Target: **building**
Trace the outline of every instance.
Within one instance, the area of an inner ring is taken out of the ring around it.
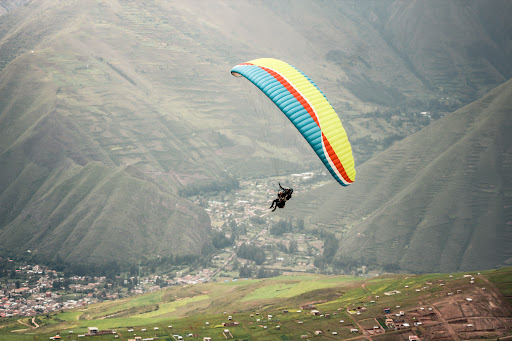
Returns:
[[[309,305],[300,306],[300,309],[303,310],[313,310],[317,308],[313,305],[309,304]]]
[[[88,327],[88,334],[91,335],[97,335],[99,331],[100,330],[96,327]]]
[[[222,325],[225,327],[238,326],[239,324],[239,322],[224,322]]]

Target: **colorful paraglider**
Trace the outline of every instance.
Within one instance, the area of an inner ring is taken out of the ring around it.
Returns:
[[[334,178],[343,186],[347,186],[353,182],[356,174],[351,146],[348,140],[347,135],[338,116],[324,95],[310,78],[294,67],[280,60],[269,58],[262,58],[234,66],[231,71],[232,75],[239,77],[243,76],[259,88],[286,116],[308,142]]]

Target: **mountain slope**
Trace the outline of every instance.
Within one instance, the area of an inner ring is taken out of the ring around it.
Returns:
[[[98,140],[73,114],[72,110],[65,110],[66,102],[58,97],[66,90],[59,89],[41,70],[33,53],[14,60],[0,75],[0,101],[3,109],[0,115],[1,152],[0,203],[0,250],[11,255],[25,253],[31,249],[31,254],[47,261],[61,259],[70,264],[94,265],[101,267],[114,261],[120,264],[134,264],[140,259],[176,255],[200,255],[202,249],[209,244],[210,223],[206,212],[178,196],[174,191],[176,181],[171,178],[156,180],[154,175],[128,165],[124,165],[102,145],[103,140]]]
[[[420,72],[417,66],[434,58],[448,70],[454,67],[439,52],[414,55],[388,36],[411,28],[390,17],[404,6],[401,1],[368,3],[371,10],[350,2],[326,4],[322,1],[188,2],[107,0],[95,2],[41,0],[28,2],[0,16],[0,249],[6,253],[24,253],[28,249],[49,260],[59,258],[74,262],[101,263],[113,258],[133,263],[138,258],[182,253],[199,254],[208,243],[209,221],[205,212],[177,194],[179,190],[197,181],[213,181],[229,173],[245,176],[273,176],[271,158],[285,159],[288,170],[298,171],[322,166],[313,153],[305,151],[304,143],[276,144],[262,139],[266,121],[253,113],[252,105],[243,100],[247,90],[228,72],[234,64],[259,57],[273,56],[290,62],[315,79],[341,116],[353,143],[357,161],[361,162],[389,144],[383,143],[411,134],[431,121],[415,114],[432,108],[439,116],[453,105],[467,101],[468,93],[460,89],[450,93],[453,102],[439,102],[450,82],[438,77],[429,77],[430,69]],[[450,51],[456,63],[481,74],[471,87],[484,91],[500,83],[507,73],[511,50],[506,47],[506,36],[487,34],[478,39],[500,48],[492,49],[494,71],[464,53],[473,41],[465,40]],[[468,21],[466,11],[454,11],[452,3],[443,4],[457,23],[470,25],[474,31],[499,32],[508,27],[507,21],[492,20]],[[423,12],[421,8],[406,12],[409,23],[424,15],[436,26],[437,12]],[[506,13],[510,9],[505,3],[498,2],[484,13]],[[421,29],[414,39],[429,46],[430,37]],[[460,38],[448,29],[443,32],[448,45]],[[293,129],[277,125],[271,134],[294,133]],[[114,245],[105,241],[115,239]]]
[[[312,215],[309,222],[319,226],[341,228],[345,227],[348,232],[342,237],[336,259],[340,264],[355,264],[375,265],[415,272],[467,270],[487,268],[511,262],[512,232],[512,121],[512,79],[488,93],[481,99],[439,120],[415,134],[397,143],[387,150],[379,154],[358,168],[357,182],[345,189],[331,184],[315,191],[299,201],[310,204],[296,203],[294,213],[300,216]]]
[[[411,1],[393,1],[391,5],[369,6],[363,2],[359,5],[365,12],[366,17],[392,47],[408,67],[423,83],[428,88],[437,88],[444,97],[452,97],[454,93],[458,93],[458,98],[464,103],[468,103],[482,96],[493,87],[497,85],[496,80],[503,82],[512,77],[512,64],[502,58],[511,51],[509,40],[512,24],[506,18],[512,11],[512,4],[505,0],[496,1],[492,7],[483,1],[453,1],[440,4],[434,4],[419,0]]]

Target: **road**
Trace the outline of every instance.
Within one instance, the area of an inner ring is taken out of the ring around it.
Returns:
[[[228,259],[225,260],[213,273],[213,274],[208,277],[205,282],[209,282],[228,264],[229,264],[232,259],[236,256],[236,252],[231,250],[231,254]],[[251,238],[249,242],[251,242],[257,239],[268,230],[266,229],[268,228],[264,228],[257,234]]]

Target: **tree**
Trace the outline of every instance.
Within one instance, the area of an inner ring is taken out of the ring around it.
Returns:
[[[298,231],[303,231],[304,229],[304,220],[302,219],[298,219],[296,223],[296,227]]]
[[[298,250],[298,244],[296,240],[292,239],[289,244],[288,251],[289,254],[295,254]]]
[[[320,269],[322,271],[325,266],[325,259],[322,257],[316,257],[314,261],[314,266]]]
[[[255,245],[247,244],[243,243],[238,249],[236,253],[238,257],[250,260],[253,260],[257,265],[261,265],[265,261],[266,257],[264,250],[259,247]]]
[[[64,289],[67,290],[69,289],[69,285],[71,284],[71,280],[69,278],[65,278],[62,283],[63,284],[61,284]]]
[[[246,264],[245,264],[241,267],[240,268],[239,273],[239,277],[242,278],[248,278],[252,276],[252,268]]]
[[[278,242],[277,245],[278,250],[285,253],[288,253],[288,249],[284,243],[280,242]]]
[[[226,237],[224,233],[219,231],[213,231],[212,234],[212,243],[215,248],[220,249],[224,248],[228,246],[232,245],[232,241]]]
[[[231,231],[231,235],[230,237],[231,243],[232,245],[239,236],[239,231],[237,223],[233,220],[232,219],[229,223],[229,224]]]
[[[262,265],[258,270],[256,278],[257,277],[258,278],[264,278],[268,277],[266,275],[266,270]]]
[[[232,269],[234,270],[238,270],[240,266],[240,263],[236,257],[233,262]]]
[[[291,223],[283,220],[280,220],[270,228],[270,233],[275,236],[281,236],[285,233],[291,231],[292,226]]]
[[[54,280],[52,283],[52,288],[55,290],[59,290],[61,287],[61,282],[58,280]]]
[[[261,266],[258,270],[256,277],[259,278],[266,278],[273,277],[281,275],[281,271],[277,270],[278,269],[272,270],[266,269],[265,267]]]
[[[333,234],[330,238],[326,238],[324,241],[324,247],[323,256],[328,263],[332,262],[333,259],[337,251],[338,251],[339,241]]]

